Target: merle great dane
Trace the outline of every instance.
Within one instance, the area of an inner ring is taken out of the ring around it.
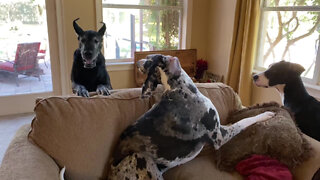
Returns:
[[[79,18],[73,21],[73,25],[74,29],[78,36],[79,46],[74,53],[74,58],[71,75],[72,89],[74,93],[80,96],[89,97],[89,92],[96,91],[100,95],[109,95],[109,92],[112,88],[109,75],[106,69],[105,63],[105,59],[101,52],[102,44],[103,40],[103,36],[106,30],[105,24],[100,28],[98,32],[90,30],[84,31],[76,22]]]
[[[159,103],[155,104],[152,108],[136,121],[136,123],[128,127],[122,134],[113,158],[108,178],[109,180],[122,179],[128,180],[135,179],[148,179],[152,180],[159,179],[163,179],[162,175],[166,170],[189,161],[198,155],[206,143],[211,144],[216,150],[240,132],[254,123],[264,121],[274,116],[274,112],[266,112],[253,117],[244,119],[230,126],[224,126],[220,124],[219,116],[216,109],[209,99],[202,95],[190,78],[181,67],[178,58],[169,56],[159,55],[149,55],[146,59],[140,60],[137,64],[139,69],[143,72],[148,75],[142,89],[142,97],[149,97],[158,84],[163,84],[165,90]]]

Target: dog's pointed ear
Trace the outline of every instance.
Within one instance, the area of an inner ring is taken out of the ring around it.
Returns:
[[[75,32],[79,35],[77,36],[82,36],[84,33],[83,29],[75,22],[80,19],[78,18],[73,21],[73,25]]]
[[[102,36],[103,36],[106,30],[106,26],[104,22],[100,22],[104,25],[99,29],[98,33]]]
[[[296,63],[292,63],[291,68],[293,71],[294,72],[296,73],[300,76],[302,73],[303,71],[304,73],[305,69],[302,65]]]
[[[178,58],[176,57],[169,57],[169,59],[168,70],[171,75],[173,75],[173,77],[179,77],[181,73],[181,66]]]

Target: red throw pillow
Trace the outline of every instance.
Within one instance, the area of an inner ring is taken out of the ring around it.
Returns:
[[[292,175],[287,166],[286,166],[278,161],[278,160],[270,158],[271,157],[260,155],[253,155],[247,159],[241,161],[237,164],[236,169],[240,174],[246,177],[246,180],[292,180]]]

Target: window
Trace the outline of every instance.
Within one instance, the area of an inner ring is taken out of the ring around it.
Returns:
[[[134,51],[142,51],[163,50],[176,49],[180,48],[182,27],[183,0],[102,0],[102,10],[103,20],[106,24],[107,28],[104,41],[104,55],[108,62],[117,62],[132,61]]]
[[[0,96],[7,96],[27,94],[50,92],[53,91],[50,56],[49,51],[49,45],[47,21],[47,11],[45,1],[41,0],[1,0],[0,3],[0,70]]]
[[[302,74],[304,81],[308,82],[312,84],[317,84],[319,80],[320,62],[320,58],[318,54],[319,50],[320,24],[320,0],[261,0],[261,12],[259,45],[255,67],[257,69],[265,69],[271,64],[278,61],[283,60],[301,64],[307,70]]]

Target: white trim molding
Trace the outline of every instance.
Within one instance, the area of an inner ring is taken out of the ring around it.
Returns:
[[[106,67],[108,71],[108,72],[117,71],[123,71],[134,70],[134,62],[121,62],[117,63],[108,63],[107,62]]]
[[[183,49],[190,49],[191,47],[191,40],[192,22],[192,14],[193,4],[193,0],[184,0],[183,12],[183,18],[182,23],[183,25],[182,34],[180,47]]]
[[[68,58],[66,48],[67,45],[66,30],[64,17],[63,0],[55,0],[56,4],[56,8],[57,26],[57,33],[59,48],[58,52],[59,56],[59,63],[61,86],[62,95],[65,95],[70,94],[70,90],[71,84],[70,79],[64,77],[69,77],[68,70],[68,66],[69,68],[67,60]]]

